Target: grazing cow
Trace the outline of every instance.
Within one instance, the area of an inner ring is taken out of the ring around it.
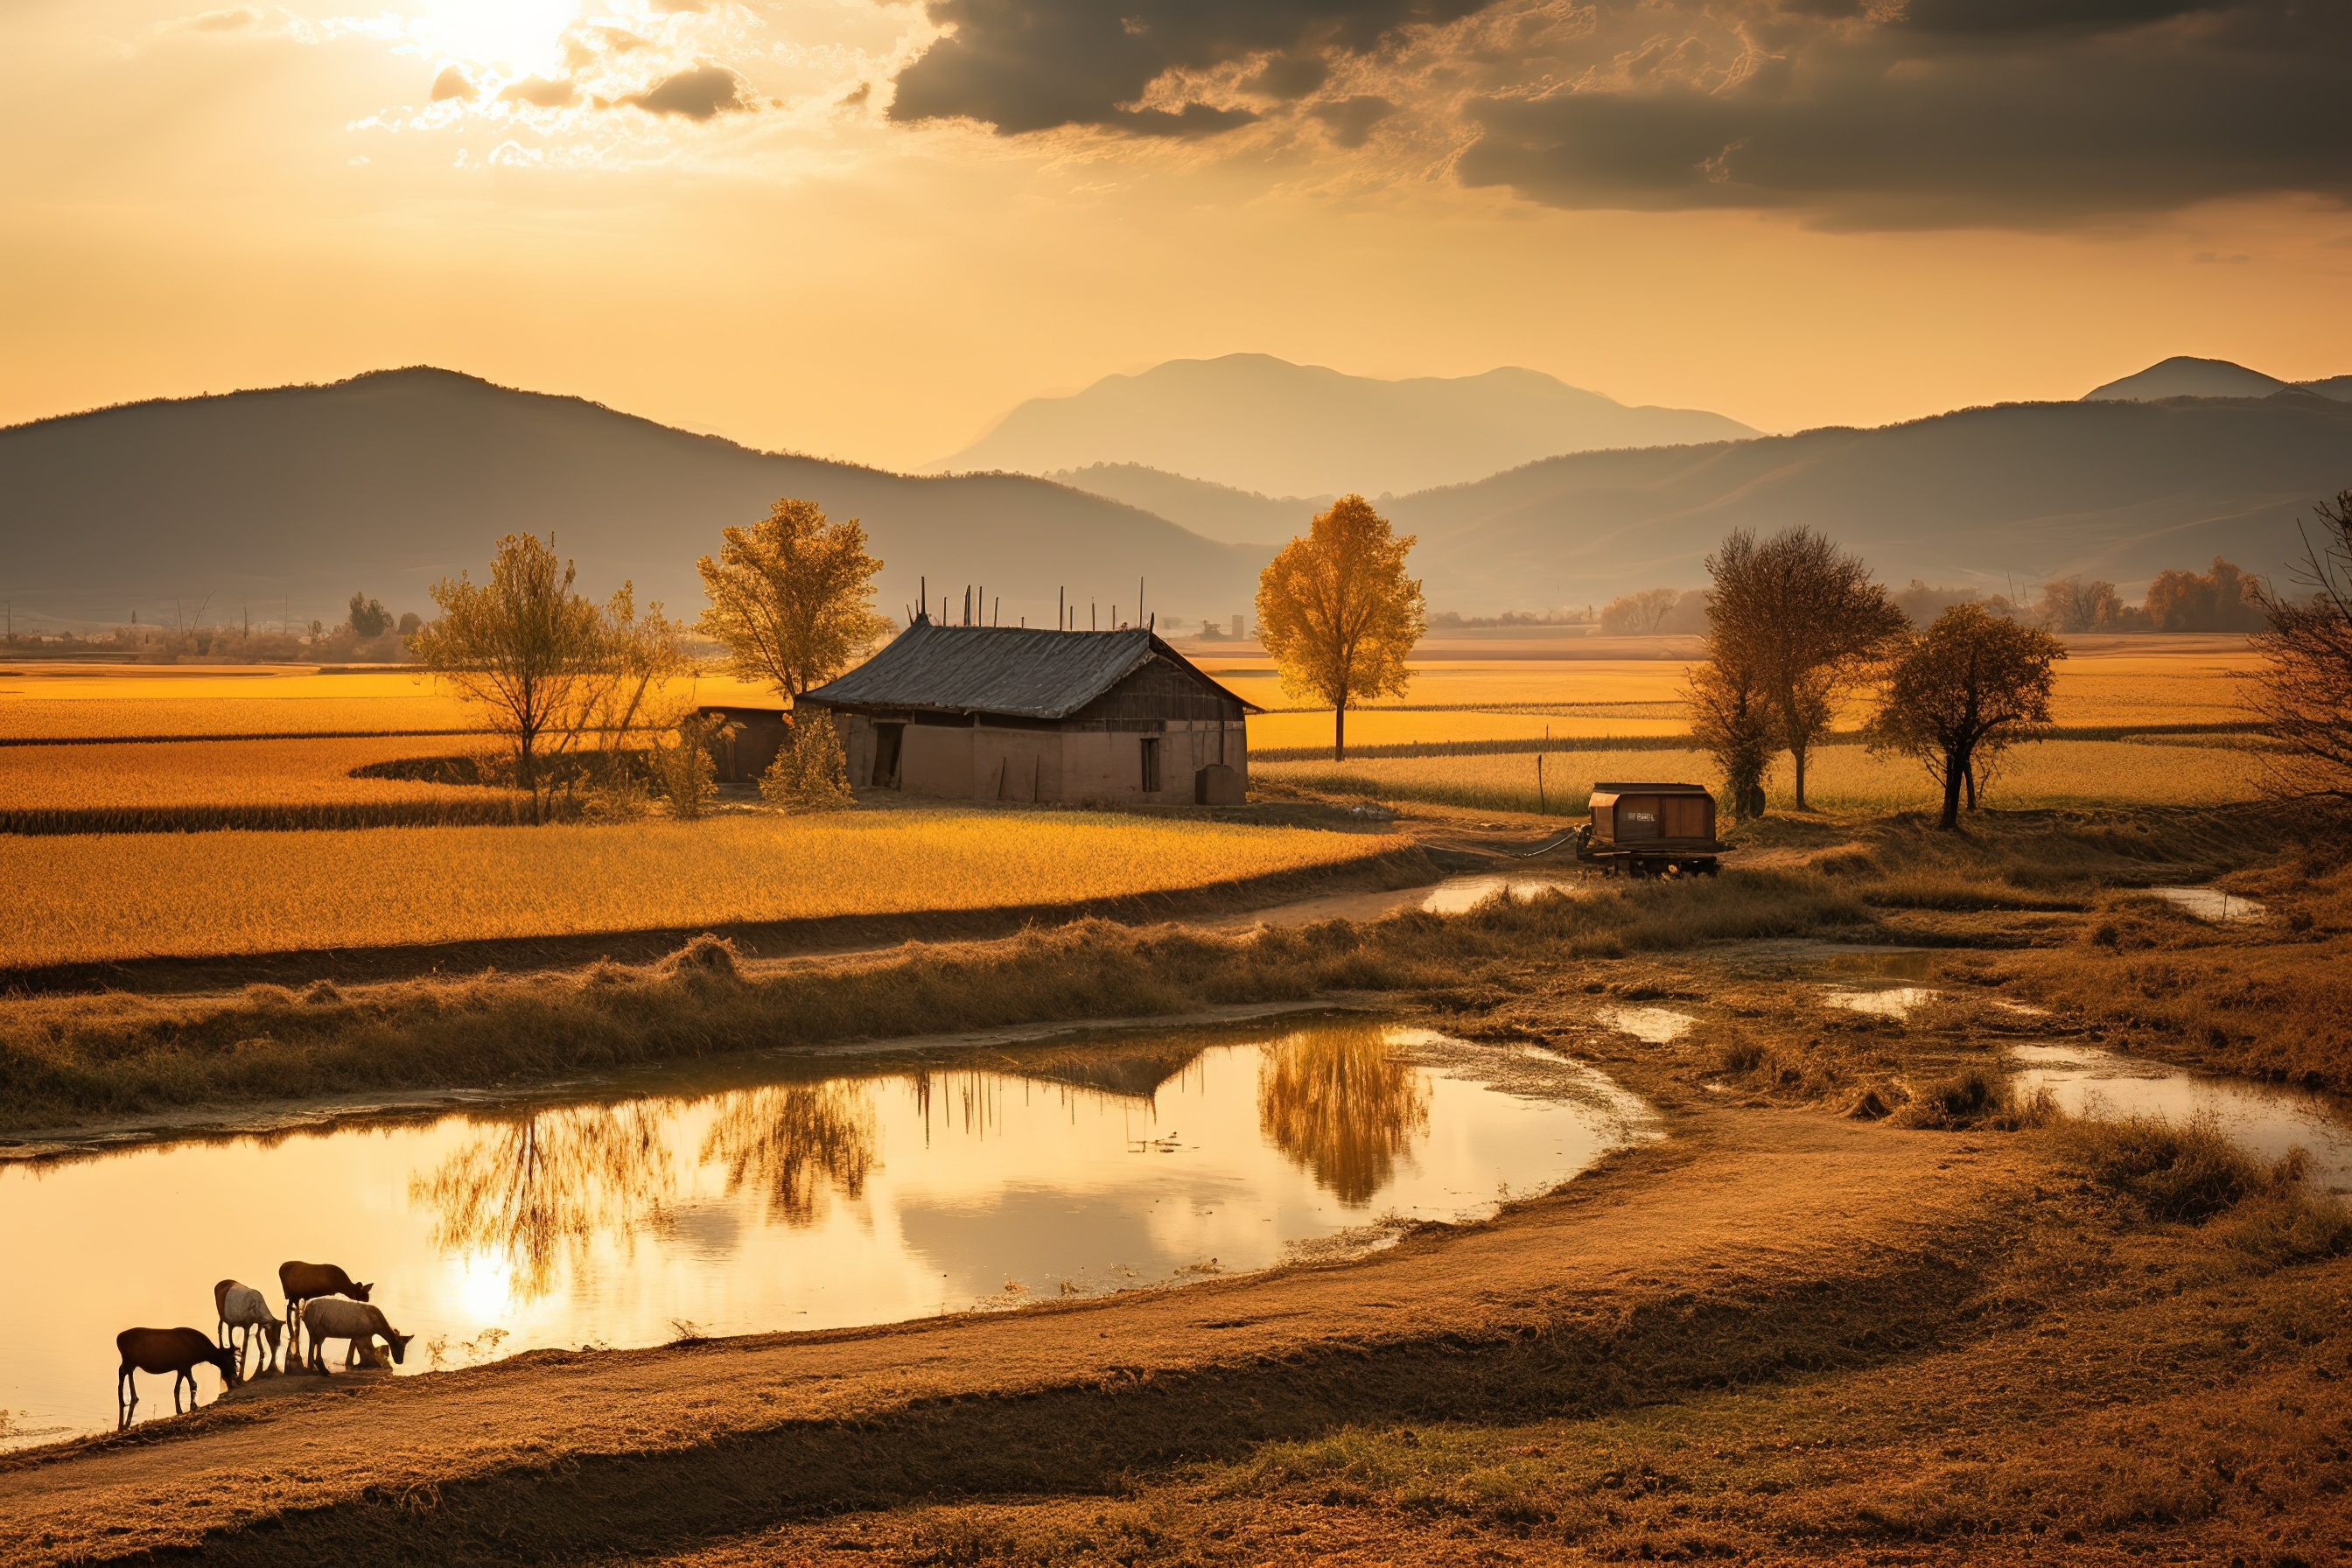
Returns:
[[[286,1303],[286,1324],[290,1350],[299,1358],[301,1352],[299,1315],[305,1301],[319,1298],[340,1295],[362,1303],[370,1299],[371,1284],[356,1282],[338,1265],[289,1261],[280,1265],[278,1274]]]
[[[281,1324],[260,1290],[228,1279],[217,1282],[215,1288],[217,1318],[216,1333],[220,1344],[236,1352],[241,1368],[256,1331],[259,1330],[265,1340],[264,1370],[274,1370],[281,1335]],[[240,1328],[245,1331],[241,1343],[236,1337]]]
[[[373,1360],[373,1340],[379,1335],[388,1343],[394,1363],[404,1362],[405,1346],[415,1336],[395,1332],[379,1308],[361,1302],[323,1298],[309,1301],[302,1310],[302,1320],[310,1339],[310,1364],[313,1372],[326,1373],[322,1342],[329,1339],[344,1339],[351,1342],[343,1365],[349,1370],[363,1354]]]
[[[180,1411],[180,1383],[184,1380],[188,1385],[190,1408],[194,1408],[197,1394],[193,1368],[208,1363],[219,1370],[227,1387],[241,1382],[236,1356],[195,1329],[184,1327],[171,1329],[134,1328],[123,1331],[115,1338],[121,1359],[118,1375],[118,1405],[125,1416],[137,1401],[135,1371],[174,1373],[173,1386],[175,1414]]]

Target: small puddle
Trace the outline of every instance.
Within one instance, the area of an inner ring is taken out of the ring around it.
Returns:
[[[2261,921],[2266,915],[2265,904],[2210,888],[2185,887],[2158,887],[2140,889],[2143,893],[2165,900],[2200,920],[2215,923]]]
[[[1654,1045],[1670,1044],[1688,1031],[1696,1021],[1694,1017],[1667,1009],[1654,1007],[1607,1007],[1600,1010],[1597,1016],[1608,1026]]]
[[[2310,1154],[2312,1184],[2320,1191],[2352,1192],[2352,1109],[2318,1093],[2231,1078],[2188,1072],[2162,1064],[2071,1044],[2012,1045],[2009,1052],[2021,1066],[2014,1085],[2022,1096],[2047,1088],[2065,1112],[2096,1119],[2158,1115],[2176,1121],[2210,1114],[2232,1142],[2259,1160],[2273,1162],[2298,1145]]]
[[[1861,1013],[1906,1020],[1913,1010],[1931,1001],[1941,994],[1934,990],[1914,986],[1896,986],[1873,991],[1831,990],[1822,998],[1828,1005]]]
[[[412,1342],[402,1373],[469,1364],[535,1347],[645,1346],[679,1337],[857,1325],[1185,1281],[1386,1244],[1410,1221],[1484,1218],[1507,1195],[1542,1192],[1657,1129],[1645,1104],[1587,1066],[1535,1047],[1481,1046],[1371,1019],[1322,1016],[1197,1029],[1099,1034],[894,1059],[697,1067],[562,1102],[440,1111],[267,1134],[191,1138],[0,1167],[9,1273],[41,1288],[0,1291],[0,1448],[112,1427],[116,1331],[130,1325],[214,1327],[213,1282],[234,1277],[279,1303],[276,1268],[289,1258],[342,1263]],[[90,1240],[162,1202],[200,1222],[149,1228],[91,1268]],[[167,1378],[141,1376],[140,1417],[172,1409]],[[200,1370],[205,1400],[218,1392],[216,1373]]]
[[[1572,885],[1548,879],[1516,877],[1504,874],[1482,874],[1447,879],[1430,892],[1420,906],[1424,911],[1440,914],[1461,914],[1504,892],[1516,900],[1530,900],[1553,891],[1568,897],[1578,897],[1580,890]]]

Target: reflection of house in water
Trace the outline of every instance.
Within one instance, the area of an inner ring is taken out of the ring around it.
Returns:
[[[947,798],[1024,802],[1102,801],[1177,805],[1240,805],[1247,785],[1245,716],[1253,707],[1218,684],[1146,627],[1098,632],[936,625],[919,615],[913,625],[859,668],[799,697],[797,706],[831,712],[841,734],[851,784]]]

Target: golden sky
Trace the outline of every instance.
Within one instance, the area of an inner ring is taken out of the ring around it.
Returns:
[[[775,447],[908,468],[956,450],[1018,399],[1171,359],[1253,350],[1371,375],[1458,374],[1519,363],[1628,401],[1709,408],[1767,429],[1887,421],[1978,402],[2069,395],[2175,353],[2231,358],[2291,380],[2352,372],[2352,132],[2336,113],[2352,8],[2291,0],[304,0],[209,9],[168,0],[5,0],[0,31],[0,423],[130,399],[306,381],[425,362]]]

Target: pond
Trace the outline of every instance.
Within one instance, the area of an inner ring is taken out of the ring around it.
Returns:
[[[400,1331],[415,1335],[402,1373],[467,1364],[534,1347],[640,1346],[680,1337],[863,1324],[1183,1281],[1380,1244],[1406,1221],[1484,1217],[1504,1197],[1545,1190],[1656,1128],[1645,1106],[1591,1068],[1531,1047],[1476,1046],[1373,1020],[1317,1016],[1226,1028],[1081,1037],[950,1055],[726,1068],[575,1101],[179,1142],[0,1168],[0,1234],[16,1278],[41,1287],[0,1292],[0,1447],[111,1428],[118,1329],[214,1325],[213,1283],[234,1277],[280,1304],[276,1268],[288,1258],[343,1264]],[[140,1419],[171,1411],[169,1376],[141,1376]],[[198,1373],[206,1400],[219,1386],[209,1367]]]
[[[2161,1064],[2073,1044],[2013,1045],[2009,1052],[2020,1065],[2014,1087],[2024,1097],[2046,1087],[2065,1112],[2104,1119],[2149,1115],[2177,1121],[2208,1116],[2241,1150],[2266,1162],[2275,1161],[2298,1145],[2310,1156],[2309,1179],[2316,1191],[2352,1192],[2352,1110],[2322,1094],[2238,1079],[2188,1072]]]

